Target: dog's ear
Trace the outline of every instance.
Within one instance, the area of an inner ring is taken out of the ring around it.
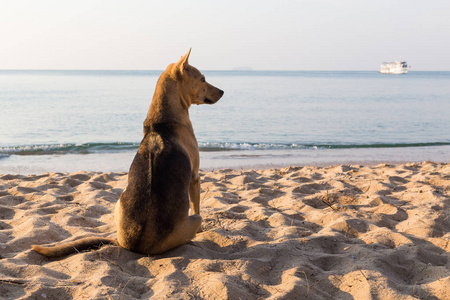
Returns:
[[[181,72],[182,73],[187,69],[188,65],[188,59],[190,55],[191,51],[191,48],[190,48],[186,55],[185,55],[178,61],[177,66],[178,68]]]

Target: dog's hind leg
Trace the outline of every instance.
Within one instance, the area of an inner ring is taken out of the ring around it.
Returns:
[[[201,226],[202,218],[200,215],[196,214],[187,217],[182,221],[176,225],[174,229],[170,234],[155,250],[155,254],[159,254],[189,242],[194,238],[198,230]]]

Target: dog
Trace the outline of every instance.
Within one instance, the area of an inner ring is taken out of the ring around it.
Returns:
[[[198,145],[189,116],[188,110],[192,104],[214,104],[221,98],[224,92],[208,83],[202,73],[188,63],[191,50],[176,63],[169,65],[159,78],[144,125],[144,136],[129,170],[127,186],[115,206],[115,221],[117,229],[117,240],[99,237],[90,237],[51,247],[33,245],[32,250],[49,257],[58,257],[89,249],[96,249],[105,244],[117,245],[134,252],[149,255],[160,254],[190,241],[201,231],[200,200],[199,155]],[[189,215],[189,208],[191,208],[193,215]]]

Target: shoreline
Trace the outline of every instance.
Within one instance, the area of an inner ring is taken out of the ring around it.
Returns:
[[[375,165],[381,163],[401,163],[430,161],[439,162],[450,162],[450,146],[440,146],[385,148],[360,148],[338,149],[307,149],[285,150],[238,150],[213,152],[205,151],[200,151],[201,170],[208,171],[223,169],[261,169],[280,168],[290,166],[316,166],[351,165],[359,164],[366,165]],[[59,172],[70,173],[80,171],[109,172],[127,172],[136,152],[134,150],[115,153],[67,154],[61,155],[57,154],[47,155],[16,155],[0,158],[0,174],[21,174],[26,175],[50,172]]]
[[[312,166],[259,170],[237,170],[225,169],[201,173],[201,211],[203,231],[193,241],[160,255],[149,256],[133,253],[117,246],[104,246],[100,250],[78,253],[58,259],[48,259],[31,250],[31,244],[50,244],[69,241],[88,236],[117,237],[114,222],[114,206],[127,183],[127,173],[99,172],[50,173],[38,175],[0,175],[0,294],[6,299],[142,299],[154,298],[255,299],[337,299],[448,299],[450,280],[450,216],[449,211],[450,189],[450,163],[417,163],[316,167]]]

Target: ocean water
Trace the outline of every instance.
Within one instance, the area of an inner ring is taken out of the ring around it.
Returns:
[[[191,106],[190,115],[201,151],[202,168],[241,167],[300,164],[363,163],[432,160],[450,162],[450,72],[410,72],[405,75],[390,75],[371,72],[343,71],[204,71],[207,81],[225,91],[223,98],[214,105]],[[127,171],[142,136],[142,124],[146,116],[157,80],[162,71],[0,71],[0,173],[36,173],[48,171]]]

